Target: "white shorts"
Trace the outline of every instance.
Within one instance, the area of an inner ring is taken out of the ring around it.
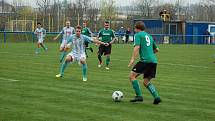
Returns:
[[[66,47],[68,43],[67,44],[67,40],[63,39],[61,44],[60,47],[61,48],[65,48]]]
[[[86,54],[85,53],[81,54],[75,54],[71,52],[70,53],[69,52],[67,56],[71,56],[73,59],[72,63],[73,62],[78,61],[80,63],[81,60],[84,61],[86,60]]]
[[[42,39],[38,39],[38,43],[43,43],[44,40]]]

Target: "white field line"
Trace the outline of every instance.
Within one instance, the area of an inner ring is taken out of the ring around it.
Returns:
[[[157,63],[163,65],[179,66],[189,67],[196,68],[200,68],[209,69],[209,67],[196,65],[187,64],[183,64],[177,63],[179,64],[175,63]],[[29,56],[37,55],[35,54],[31,53],[33,54],[23,54],[19,55],[21,54],[17,55],[20,57]],[[129,64],[129,60],[115,59],[111,59],[111,60],[124,62],[128,62]],[[94,60],[98,58],[96,58],[89,58],[86,60]],[[8,52],[0,52],[1,53],[10,53]],[[47,55],[42,55],[45,56],[49,56]]]
[[[209,67],[204,66],[192,65],[182,64],[168,63],[161,63],[159,64],[167,65],[180,66],[190,67],[197,68],[203,68],[208,69]]]
[[[8,54],[10,52],[0,52],[0,53],[4,54]]]
[[[191,67],[194,68],[203,68],[207,69],[210,67],[203,66],[193,65],[183,64],[169,63],[159,63],[157,64],[166,65],[179,66]],[[129,62],[129,60],[125,60],[115,59],[110,59],[113,60],[127,62]]]
[[[0,80],[4,80],[12,82],[22,81],[20,80],[13,79],[5,78],[0,77]]]

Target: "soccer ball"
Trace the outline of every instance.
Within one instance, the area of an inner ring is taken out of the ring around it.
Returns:
[[[122,101],[123,97],[123,93],[120,91],[114,91],[112,95],[112,98],[114,102],[118,102]]]

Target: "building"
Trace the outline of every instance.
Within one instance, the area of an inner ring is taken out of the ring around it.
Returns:
[[[215,22],[194,21],[178,21],[180,20],[172,21],[164,21],[157,19],[150,19],[138,20],[139,19],[133,21],[134,24],[137,21],[142,21],[144,22],[147,29],[146,31],[152,35],[153,35],[153,38],[159,43],[176,43],[180,44],[184,43],[189,44],[210,44],[213,42],[215,34]]]

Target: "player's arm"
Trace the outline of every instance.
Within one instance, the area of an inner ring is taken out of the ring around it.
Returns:
[[[98,40],[97,38],[93,37],[89,37],[85,35],[83,35],[84,39],[84,41],[86,41],[90,43],[92,42],[95,43],[105,45],[106,45],[107,47],[108,43],[104,43],[104,42]]]
[[[67,39],[68,43],[64,49],[66,51],[67,51],[71,48],[72,44],[72,40],[73,42],[72,38],[74,37],[71,36]]]
[[[153,49],[154,53],[157,53],[159,50],[158,46],[156,44],[154,40],[153,42]]]
[[[97,36],[97,40],[99,40],[99,39],[102,35],[102,30],[100,30]]]
[[[103,43],[105,42],[100,41],[96,38],[92,37],[92,42],[99,44],[101,44],[106,46],[110,45],[107,43]]]
[[[57,40],[59,36],[63,33],[63,29],[54,39],[53,37],[53,40]]]
[[[134,62],[138,54],[140,46],[138,45],[136,45],[133,50],[132,56],[128,65],[129,68],[131,65],[133,65]]]
[[[74,27],[70,27],[72,28],[72,34],[71,35],[75,34],[75,28]]]
[[[110,44],[113,44],[116,39],[116,36],[114,32],[112,30],[112,42],[111,40]]]
[[[140,47],[141,37],[140,37],[137,35],[135,35],[134,46],[134,47],[133,51],[132,56],[128,65],[128,67],[132,66],[138,54]]]
[[[87,28],[91,38],[92,36],[93,38],[93,34],[92,31],[88,28]]]
[[[96,37],[97,40],[100,41],[101,41],[102,31],[101,29]],[[100,44],[95,43],[97,44],[94,45],[99,46]]]
[[[46,35],[46,31],[47,30],[43,29],[44,34],[44,38]]]
[[[34,32],[35,35],[37,35],[37,28]]]

